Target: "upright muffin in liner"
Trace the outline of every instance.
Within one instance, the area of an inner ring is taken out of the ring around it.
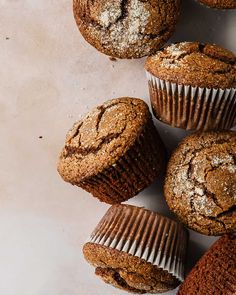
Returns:
[[[85,244],[84,249],[85,257],[92,265],[99,266],[97,262],[91,259],[88,249],[93,243],[97,248],[102,247],[109,250],[113,249],[117,254],[122,253],[126,253],[130,256],[136,257],[170,274],[179,281],[184,281],[184,268],[187,242],[188,238],[188,234],[184,227],[179,223],[143,208],[127,205],[113,205],[107,212],[98,225],[92,234],[89,242]],[[105,267],[110,268],[110,264]],[[97,257],[98,261],[101,258]]]
[[[172,126],[190,130],[219,130],[232,128],[236,123],[236,85],[235,56],[230,52],[214,45],[194,43],[195,42],[183,42],[185,43],[174,44],[166,48],[147,60],[146,65],[146,73],[148,81],[151,102],[154,114],[159,120]]]
[[[143,101],[139,99],[129,98],[120,98],[108,101],[91,112],[81,121],[75,125],[68,135],[65,146],[60,156],[58,170],[63,179],[86,190],[91,193],[101,201],[111,204],[120,203],[134,196],[153,182],[163,168],[165,163],[165,151],[164,146],[154,125],[147,104]]]

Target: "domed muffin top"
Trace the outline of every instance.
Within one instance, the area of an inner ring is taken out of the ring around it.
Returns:
[[[167,1],[159,0],[115,0],[74,0],[74,16],[80,31],[84,38],[93,46],[105,54],[113,57],[124,58],[139,58],[156,52],[169,38],[173,32],[180,13],[180,0],[171,0]]]
[[[170,45],[166,47],[162,50],[157,52],[155,55],[148,57],[145,66],[146,70],[153,75],[161,79],[174,83],[187,85],[206,88],[236,88],[236,57],[232,52],[215,45],[207,44],[203,44],[195,42],[184,42]]]
[[[236,230],[236,132],[226,131],[218,132],[196,133],[184,139],[173,154],[168,165],[167,173],[164,190],[168,205],[178,216],[181,220],[191,228],[205,234],[215,235]]]
[[[82,119],[74,125],[67,135],[65,146],[60,156],[58,167],[58,171],[66,181],[73,182],[78,182],[87,177],[94,175],[113,164],[133,145],[143,130],[146,124],[151,118],[150,112],[146,103],[140,99],[124,97],[107,101],[102,105],[95,108]]]

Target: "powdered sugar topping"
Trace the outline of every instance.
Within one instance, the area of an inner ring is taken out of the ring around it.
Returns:
[[[122,14],[121,6],[120,5],[121,1],[118,1],[112,5],[111,6],[109,2],[108,1],[105,5],[102,10],[100,14],[99,20],[102,26],[107,27],[112,24],[116,22],[116,21]]]
[[[125,52],[129,49],[130,45],[136,45],[138,50],[144,50],[145,47],[148,47],[148,43],[144,41],[146,35],[145,32],[146,26],[148,25],[150,18],[150,13],[145,3],[139,0],[131,0],[125,7],[121,0],[120,0],[115,3],[112,1],[108,1],[101,10],[98,20],[99,24],[107,30],[101,29],[97,30],[95,27],[95,31],[92,23],[90,26],[94,33],[95,37],[101,39],[104,47],[114,47],[117,52]],[[144,48],[141,48],[142,45]]]
[[[186,50],[184,49],[187,43],[188,42],[184,42],[177,44],[173,44],[167,47],[166,50],[165,54],[169,54],[169,56],[162,59],[162,66],[166,67],[164,68],[174,69],[180,67],[182,63],[182,59],[178,59],[185,54],[186,54]]]
[[[233,156],[231,155],[226,155],[222,156],[213,156],[211,164],[212,162],[213,167],[218,167],[223,165],[230,173],[235,173],[236,171],[236,166],[234,162]]]
[[[215,214],[219,214],[221,211],[221,209],[212,196],[216,193],[212,185],[208,186],[208,173],[220,169],[219,171],[225,170],[229,173],[236,174],[236,167],[233,155],[224,152],[216,155],[210,156],[205,156],[200,152],[192,156],[192,158],[187,160],[186,164],[182,164],[177,166],[175,172],[175,185],[173,191],[176,195],[181,197],[184,201],[187,198],[189,204],[196,212],[200,212],[205,215],[211,216]],[[233,192],[229,190],[229,184],[227,180],[222,181],[222,193],[229,196],[229,198],[235,198],[236,196]],[[216,178],[215,182],[216,186],[219,180]],[[215,181],[211,178],[211,183]],[[229,175],[229,180],[231,177]]]
[[[184,49],[186,43],[184,41],[183,43],[177,44],[173,44],[169,46],[166,48],[166,52],[170,54],[172,58],[176,58],[177,59],[181,56],[187,52]]]

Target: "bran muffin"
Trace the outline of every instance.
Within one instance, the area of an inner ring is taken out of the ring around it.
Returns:
[[[163,46],[173,33],[180,13],[180,0],[171,0],[167,1],[159,0],[149,0],[145,1],[139,0],[119,0],[115,1],[109,0],[97,0],[93,1],[87,0],[73,0],[74,15],[79,29],[85,40],[98,50],[103,53],[112,57],[121,58],[139,58],[153,53]]]
[[[143,100],[139,99],[126,97],[110,100],[99,106],[94,109],[81,120],[75,124],[68,134],[65,145],[61,153],[58,166],[58,171],[64,180],[80,187],[91,193],[101,201],[111,204],[120,203],[134,196],[149,185],[157,177],[164,166],[165,154],[165,149],[157,131],[154,126],[148,106]]]
[[[198,262],[187,277],[184,282],[181,286],[179,290],[178,295],[206,295],[210,294],[235,295],[236,293],[236,237],[232,235],[225,235],[216,241],[208,251],[204,255]]]
[[[220,9],[236,9],[236,0],[199,0],[199,2],[210,7]]]
[[[179,145],[172,155],[168,165],[164,188],[164,194],[167,202],[170,208],[186,226],[205,235],[219,235],[236,231],[236,132],[232,131],[223,131],[221,132],[216,132],[196,133],[185,138]]]
[[[85,259],[96,268],[96,274],[107,283],[111,284],[116,287],[134,293],[161,293],[176,288],[183,279],[186,248],[188,237],[187,232],[182,225],[158,214],[142,208],[128,205],[113,205],[104,216],[92,234],[89,242],[84,245],[83,250]]]
[[[147,58],[145,66],[149,84],[150,97],[154,114],[158,119],[172,126],[185,129],[200,130],[205,131],[210,130],[229,129],[236,124],[236,56],[231,52],[216,45],[197,43],[199,42],[182,42],[184,43],[173,44],[166,47],[154,55]]]

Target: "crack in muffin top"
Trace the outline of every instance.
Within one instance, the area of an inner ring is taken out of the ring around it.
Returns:
[[[115,165],[116,161],[133,145],[143,130],[145,125],[151,118],[150,112],[146,103],[140,99],[126,97],[107,101],[102,105],[95,108],[82,119],[74,125],[67,135],[65,146],[60,156],[58,167],[58,171],[66,181],[74,182],[78,182],[85,178],[93,175],[112,165]]]
[[[228,88],[236,88],[236,56],[230,51],[215,45],[198,43],[196,42],[183,42],[181,43],[173,44],[164,48],[163,50],[159,51],[154,55],[147,58],[145,66],[145,69],[153,75],[161,79],[174,83],[206,88],[219,88],[223,89]]]
[[[236,132],[221,132],[197,133],[184,139],[172,156],[168,166],[167,175],[165,183],[165,195],[170,208],[186,223],[191,227],[202,229],[204,233],[210,234],[218,227],[221,232],[236,230]]]
[[[81,32],[84,37],[89,43],[100,51],[111,56],[121,58],[138,58],[153,53],[161,47],[168,39],[173,32],[180,12],[180,0],[171,0],[167,1],[161,0],[119,0],[115,1],[109,0],[97,0],[93,1],[89,0],[74,0],[74,13],[76,21]]]

